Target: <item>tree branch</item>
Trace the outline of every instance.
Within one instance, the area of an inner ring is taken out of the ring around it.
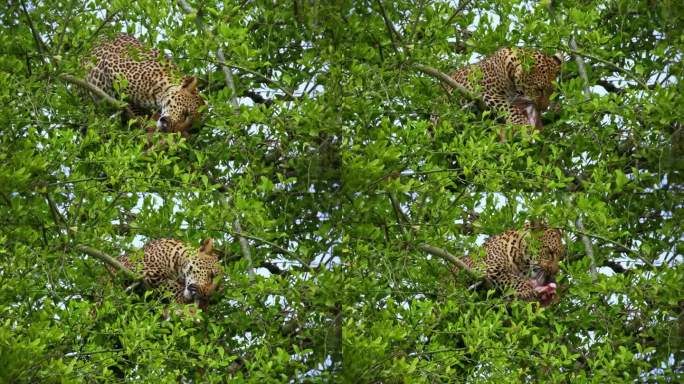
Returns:
[[[276,265],[270,262],[264,261],[259,266],[259,267],[267,269],[271,274],[278,275],[286,275],[290,272],[280,268]]]
[[[122,272],[127,278],[138,281],[142,281],[143,277],[133,272],[124,266],[117,260],[111,256],[99,250],[83,244],[79,244],[75,246],[75,250],[76,249],[96,258],[97,258],[116,269]]]
[[[571,232],[581,236],[581,235],[585,235],[592,238],[598,239],[616,246],[620,249],[628,253],[637,254],[638,252],[633,250],[626,246],[613,240],[607,238],[603,236],[591,233],[581,230],[578,228],[561,227],[563,230]]]
[[[251,280],[254,278],[253,263],[251,255],[251,251],[247,239],[241,235],[242,231],[240,223],[236,217],[233,222],[232,226],[234,231],[237,236],[243,257],[247,260],[248,264],[248,274]]]
[[[586,254],[590,260],[590,274],[593,282],[595,282],[597,278],[597,273],[596,262],[593,250],[593,246],[588,236],[582,233],[581,237],[585,250]],[[575,222],[578,229],[583,232],[585,231],[581,216],[578,216]]]
[[[432,255],[437,256],[445,260],[455,266],[464,271],[472,278],[476,280],[484,281],[487,286],[491,286],[491,282],[484,276],[474,271],[469,267],[461,260],[444,249],[436,247],[424,243],[417,246],[419,249],[424,251]]]
[[[248,73],[264,80],[266,83],[274,85],[281,91],[287,95],[290,99],[295,99],[296,97],[285,85],[276,80],[272,79],[265,75],[253,70],[238,65],[224,62],[225,60],[221,61],[219,57],[219,63],[225,68],[232,68],[244,72]]]
[[[237,97],[237,93],[231,69],[226,65],[226,61],[221,46],[216,50],[216,55],[224,74],[226,85],[231,91],[231,104],[235,110],[239,113],[239,102]],[[242,254],[248,262],[248,274],[251,280],[254,278],[253,263],[249,246],[247,239],[241,235],[242,232],[240,223],[238,218],[235,218],[232,224],[234,231],[238,238]],[[186,14],[195,14],[198,12],[184,0],[179,0],[178,2]],[[197,16],[197,24],[200,29],[211,35],[206,29],[200,18]]]
[[[390,21],[388,17],[381,1],[377,0],[377,3],[380,9],[383,20],[386,27],[395,52],[398,52],[399,45],[395,39],[399,39],[402,44],[403,37],[401,35],[394,27]]]
[[[231,91],[231,104],[236,111],[239,110],[239,101],[238,101],[236,88],[234,82],[233,74],[230,68],[226,64],[222,47],[218,47],[216,51],[216,55],[224,74],[226,85]],[[197,11],[184,0],[179,0],[178,2],[183,10],[187,14],[197,14]],[[211,34],[205,27],[201,20],[201,18],[197,17],[197,24],[199,28],[209,35]]]
[[[484,282],[488,287],[491,286],[491,282],[484,276],[474,271],[461,260],[444,249],[432,246],[423,242],[422,244],[417,245],[417,248],[432,255],[437,256],[443,259],[467,273],[472,278],[481,282]],[[391,203],[397,216],[397,222],[402,229],[402,222],[407,225],[413,234],[417,234],[417,231],[399,205],[395,197],[390,193],[389,195]]]
[[[573,54],[588,58],[602,63],[607,65],[616,70],[625,74],[636,82],[645,89],[649,89],[648,85],[640,79],[637,75],[632,72],[617,65],[609,61],[590,54],[584,53],[570,47]]]
[[[37,47],[36,47],[38,52],[41,53],[41,59],[44,60],[44,55],[48,52],[47,45],[43,42],[34,25],[31,19],[24,1],[20,1],[21,7],[26,17],[28,25],[33,37]]]
[[[589,93],[588,84],[589,86],[589,81],[584,61],[581,56],[574,55],[575,60],[578,66],[578,71],[584,83],[583,88],[585,94]],[[571,36],[569,42],[569,46],[573,52],[577,52],[577,45],[574,36]]]
[[[390,201],[395,213],[396,218],[400,231],[404,232],[404,228],[402,224],[404,222],[415,235],[415,229],[412,225],[410,220],[401,208],[393,193],[389,193],[389,197]]]
[[[290,255],[294,255],[292,251],[287,250],[279,245],[267,240],[253,235],[247,234],[242,231],[235,231],[235,224],[233,227],[233,231],[228,231],[224,229],[223,231],[226,232],[232,236],[237,237],[241,237],[246,238],[263,243],[272,247],[276,249],[279,253]]]
[[[472,92],[468,90],[460,84],[456,82],[453,78],[435,68],[417,63],[414,63],[413,66],[420,71],[440,81],[446,85],[450,88],[455,89],[460,93],[466,98],[471,101],[475,102],[481,110],[486,110],[487,108],[482,99],[481,96],[476,93]]]
[[[612,83],[606,80],[600,80],[596,81],[596,85],[603,87],[607,92],[619,94],[625,93],[623,89],[616,86]]]
[[[630,270],[623,267],[623,266],[616,262],[608,260],[603,261],[603,266],[611,268],[615,273],[625,274],[626,273],[630,272]]]
[[[104,100],[109,104],[116,108],[121,110],[125,110],[131,116],[135,116],[135,115],[127,103],[116,99],[112,97],[105,92],[100,88],[95,85],[90,83],[85,80],[66,74],[60,74],[58,77],[68,82],[78,86],[86,90],[91,92]]]
[[[221,65],[224,75],[227,86],[231,91],[231,99],[230,97],[231,104],[236,111],[239,110],[239,105],[236,88],[234,83],[232,71],[230,69],[225,63],[225,59],[222,48],[220,46],[216,52],[217,58]]]

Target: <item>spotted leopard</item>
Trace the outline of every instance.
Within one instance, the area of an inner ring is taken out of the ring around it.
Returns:
[[[213,240],[206,239],[198,250],[193,250],[187,247],[183,242],[173,239],[159,239],[148,242],[143,248],[142,260],[131,255],[125,255],[119,258],[120,263],[130,270],[141,273],[146,284],[150,287],[169,292],[174,296],[177,302],[183,304],[196,303],[201,308],[206,309],[209,298],[216,289],[215,279],[220,275],[219,261],[213,252]]]
[[[452,79],[470,91],[479,93],[488,108],[506,117],[508,123],[515,125],[530,125],[540,128],[541,123],[538,115],[548,108],[550,101],[550,97],[554,90],[553,82],[558,76],[563,59],[561,54],[550,56],[536,50],[517,48],[502,48],[479,62],[458,69],[451,74]]]
[[[199,109],[204,103],[197,90],[197,79],[193,77],[186,77],[182,79],[176,75],[177,69],[169,60],[159,58],[160,54],[156,49],[149,50],[132,36],[122,34],[110,41],[103,41],[94,48],[84,64],[88,70],[86,80],[102,89],[112,97],[116,96],[114,85],[122,79],[126,81],[125,93],[133,110],[140,111],[151,111],[157,118],[157,128],[165,132],[181,132],[186,138],[194,122],[198,121],[200,117]]]
[[[464,260],[465,264],[474,269],[482,271],[491,282],[500,290],[504,291],[509,289],[513,290],[515,296],[524,300],[539,300],[545,305],[554,299],[556,286],[555,277],[559,270],[559,263],[565,256],[565,248],[560,230],[536,223],[527,223],[523,230],[508,230],[500,234],[490,237],[483,245],[485,255],[483,259],[474,259],[468,256]]]

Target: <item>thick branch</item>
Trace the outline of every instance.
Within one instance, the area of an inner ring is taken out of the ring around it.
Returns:
[[[80,87],[95,94],[97,96],[101,98],[114,107],[121,110],[126,110],[131,116],[135,115],[130,109],[128,104],[112,97],[105,92],[100,88],[82,79],[66,74],[60,74],[59,77],[64,80]]]
[[[600,80],[596,81],[596,85],[603,87],[607,92],[619,94],[625,93],[623,89],[616,86],[613,83],[606,80]]]
[[[141,281],[142,277],[133,272],[121,264],[121,263],[111,256],[99,250],[86,245],[79,244],[75,246],[76,249],[96,258],[117,269],[123,273],[126,277],[131,279]]]
[[[475,102],[482,111],[487,109],[481,97],[477,94],[468,90],[452,78],[446,74],[432,67],[416,63],[413,63],[414,67],[420,71],[440,81],[449,87],[456,90],[469,100]]]
[[[477,280],[481,280],[485,281],[487,285],[491,286],[491,282],[485,277],[481,275],[474,271],[470,268],[461,260],[444,249],[436,247],[424,243],[418,245],[418,248],[432,255],[437,256],[456,266],[460,269],[464,271],[471,277]]]
[[[630,270],[625,268],[621,265],[619,263],[612,261],[606,260],[603,262],[603,266],[611,268],[615,273],[625,274],[626,273],[630,272]]]
[[[248,90],[249,91],[245,91],[243,95],[250,98],[255,104],[263,104],[267,106],[271,106],[273,102],[273,100],[264,98],[264,97],[254,91]]]
[[[289,271],[281,269],[276,265],[270,262],[264,261],[259,265],[259,267],[267,269],[271,274],[284,276],[289,274]]]

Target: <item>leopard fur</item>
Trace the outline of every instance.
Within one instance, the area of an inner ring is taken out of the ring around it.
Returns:
[[[560,55],[550,56],[536,50],[517,48],[503,48],[477,63],[462,67],[451,74],[452,79],[470,91],[480,93],[486,106],[492,110],[505,116],[509,124],[516,125],[531,125],[539,128],[541,124],[538,116],[533,116],[532,110],[539,114],[548,108],[551,95],[554,91],[553,81],[557,78],[563,60]],[[526,100],[528,103],[520,103],[515,101]]]
[[[182,304],[197,303],[201,308],[205,308],[211,295],[216,289],[215,279],[220,273],[218,257],[213,254],[213,241],[209,239],[205,240],[199,250],[193,251],[182,242],[174,239],[159,239],[148,242],[143,248],[143,255],[142,260],[137,260],[127,255],[118,258],[122,265],[131,270],[141,273],[146,284],[151,287],[171,293],[175,298],[177,302]]]
[[[555,276],[559,270],[559,263],[565,256],[565,248],[560,230],[533,223],[528,223],[523,230],[508,230],[500,234],[490,237],[484,244],[485,258],[478,260],[468,257],[464,259],[465,264],[474,269],[482,271],[495,287],[503,291],[511,289],[516,297],[525,300],[538,300],[544,303],[548,303],[555,293]]]
[[[160,54],[158,50],[145,48],[136,38],[122,34],[110,41],[103,41],[93,49],[90,56],[95,60],[86,60],[85,65],[88,70],[86,80],[102,89],[112,97],[116,97],[114,84],[124,78],[127,83],[125,90],[132,110],[158,112],[157,128],[165,132],[179,132],[187,137],[192,124],[200,119],[199,108],[205,104],[197,90],[197,79],[193,77],[185,77],[182,81],[175,75],[177,68],[168,60],[159,58]]]

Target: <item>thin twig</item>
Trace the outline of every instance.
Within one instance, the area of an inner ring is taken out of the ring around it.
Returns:
[[[597,278],[597,271],[596,260],[594,255],[592,242],[586,234],[581,234],[580,236],[585,249],[586,254],[590,260],[589,270],[592,282],[595,282]],[[589,96],[589,86],[588,88],[589,81],[584,61],[582,57],[578,55],[573,55],[578,66],[578,70],[583,82],[583,89],[585,96]],[[575,226],[582,232],[586,232],[583,223],[582,218],[579,214],[575,221]],[[569,45],[573,52],[577,52],[577,45],[574,36],[570,36]]]
[[[638,252],[630,248],[623,244],[617,242],[613,240],[607,238],[603,236],[581,230],[578,227],[577,229],[566,227],[561,227],[563,230],[571,232],[581,236],[581,235],[585,235],[592,238],[598,239],[616,246],[620,249],[626,252],[637,254]]]
[[[593,246],[588,236],[582,233],[581,237],[585,250],[586,254],[590,260],[590,275],[593,283],[597,278],[597,271],[596,262],[593,250]],[[582,220],[581,216],[578,216],[575,221],[576,226],[580,231],[584,232],[585,230]]]
[[[403,211],[400,206],[396,198],[393,193],[389,193],[389,198],[395,213],[397,222],[399,227],[400,231],[404,232],[404,223],[411,230],[415,233],[413,226],[411,225],[411,221]]]
[[[37,51],[42,54],[40,56],[42,60],[48,50],[46,44],[42,40],[35,27],[31,19],[24,1],[19,2],[26,17],[28,25],[33,37],[37,47]]]
[[[230,97],[231,104],[235,110],[239,110],[239,105],[236,88],[235,86],[232,72],[225,62],[225,58],[221,46],[216,50],[217,58],[221,64],[222,69],[224,73],[225,79],[227,86],[231,91],[231,99]]]
[[[224,73],[226,85],[231,91],[231,104],[237,113],[239,113],[239,104],[233,74],[230,68],[226,63],[222,48],[220,46],[215,53]],[[241,226],[238,218],[235,218],[232,225],[234,231],[238,238],[242,254],[248,262],[248,275],[250,279],[254,279],[253,263],[250,249],[248,241],[242,234]],[[184,0],[179,0],[178,2],[186,14],[195,14],[198,12]],[[197,18],[197,26],[210,36],[212,34],[206,29],[200,18]]]
[[[216,51],[216,55],[219,62],[224,73],[225,81],[227,86],[231,91],[231,96],[230,100],[231,104],[236,111],[239,110],[239,102],[237,97],[237,93],[232,72],[225,62],[226,62],[222,47],[219,47]],[[183,10],[187,14],[197,14],[197,11],[189,4],[184,0],[179,0],[178,2]],[[198,27],[203,30],[206,34],[211,35],[206,29],[200,18],[198,16],[197,21]]]
[[[600,62],[609,66],[616,70],[625,74],[631,78],[641,86],[645,89],[649,89],[648,85],[640,79],[637,75],[632,72],[617,65],[609,61],[596,56],[579,51],[570,47],[573,54],[588,58]]]
[[[289,255],[294,255],[294,252],[291,251],[284,248],[279,245],[265,239],[252,235],[245,233],[242,231],[238,232],[234,231],[228,231],[224,229],[223,231],[235,237],[241,237],[249,239],[263,243],[270,246],[274,248],[281,253]]]
[[[240,71],[248,73],[260,78],[269,84],[275,85],[279,90],[286,94],[289,98],[295,99],[296,97],[292,91],[290,90],[283,84],[278,81],[258,72],[245,67],[219,60],[219,63],[225,67],[229,67]]]
[[[254,278],[253,264],[251,255],[251,251],[247,239],[242,235],[242,231],[240,223],[236,217],[233,222],[233,229],[238,238],[241,250],[243,257],[247,260],[248,264],[248,274],[251,280]]]
[[[583,88],[585,94],[589,94],[589,81],[584,61],[580,55],[574,55],[575,60],[578,66],[578,70],[581,77],[584,83]],[[577,52],[577,45],[574,36],[571,36],[569,42],[569,46],[573,52]]]
[[[445,28],[448,28],[451,23],[456,16],[464,10],[470,4],[471,0],[467,0],[469,1],[460,1],[459,7],[454,11],[445,24]]]
[[[395,29],[390,20],[385,10],[381,1],[377,0],[377,3],[379,7],[392,44],[394,51],[398,52],[399,45],[395,39],[399,39],[399,43],[402,43],[402,37],[400,33]]]

